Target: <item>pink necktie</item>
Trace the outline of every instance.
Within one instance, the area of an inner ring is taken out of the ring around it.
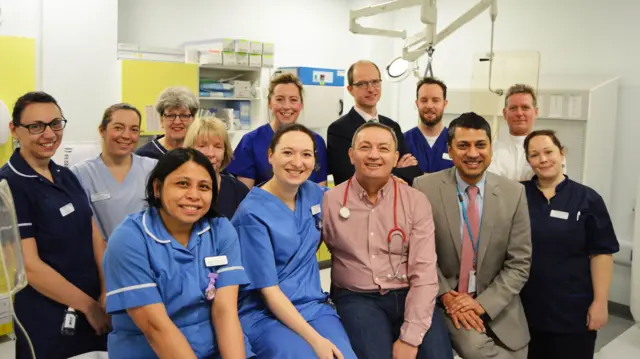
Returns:
[[[463,293],[468,293],[469,279],[470,272],[474,269],[474,259],[475,255],[474,250],[474,245],[476,245],[479,237],[479,213],[476,202],[475,202],[478,191],[478,187],[474,186],[469,186],[467,189],[469,199],[466,211],[469,226],[467,228],[467,223],[464,223],[464,218],[460,218],[463,222],[462,254],[458,288],[458,292]],[[474,242],[472,243],[469,235],[469,227],[472,232]]]

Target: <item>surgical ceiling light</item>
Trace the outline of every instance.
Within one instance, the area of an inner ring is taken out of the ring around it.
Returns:
[[[405,43],[403,47],[402,55],[393,59],[386,67],[387,77],[392,81],[400,81],[406,78],[411,73],[418,78],[433,76],[433,71],[431,67],[435,46],[457,30],[475,18],[487,9],[490,9],[490,17],[492,22],[491,41],[491,46],[488,58],[490,62],[489,69],[491,75],[494,55],[493,50],[493,43],[494,27],[497,16],[497,0],[482,0],[442,30],[437,33],[437,0],[395,0],[350,11],[350,32],[358,34],[381,36],[404,39]],[[421,6],[420,14],[421,22],[425,25],[425,29],[408,38],[406,30],[401,31],[369,27],[365,27],[359,24],[357,20],[363,17],[368,17],[415,6]],[[420,75],[417,60],[427,54],[427,64],[424,74]],[[502,96],[503,91],[499,89],[492,89],[490,75],[488,88],[492,92]]]

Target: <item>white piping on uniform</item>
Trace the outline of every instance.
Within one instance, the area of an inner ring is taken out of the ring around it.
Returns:
[[[218,270],[217,273],[221,273],[229,271],[238,270],[244,270],[244,267],[242,266],[231,266],[233,267],[229,267],[223,268]]]
[[[156,142],[156,140],[153,140],[152,142],[157,149],[163,154],[167,153],[165,152],[167,151],[163,151],[162,148],[160,148]]]
[[[157,238],[148,228],[146,222],[146,213],[147,213],[146,211],[143,215],[142,221],[145,232],[153,239],[157,242],[163,244],[167,244],[171,242],[170,240],[164,240],[164,241]]]
[[[128,291],[142,289],[154,287],[158,287],[156,283],[145,283],[147,284],[142,284],[130,286],[111,291],[106,294],[106,296],[109,296]]]
[[[202,230],[199,233],[198,231],[198,236],[199,236],[208,231],[211,229],[210,225],[206,225],[208,226]]]
[[[39,176],[35,175],[27,175],[20,172],[15,169],[12,164],[11,161],[8,161],[7,163],[14,173],[15,173],[20,176],[28,178],[36,178]]]

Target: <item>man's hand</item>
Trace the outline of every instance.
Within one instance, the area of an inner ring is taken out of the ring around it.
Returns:
[[[418,347],[409,344],[398,339],[393,346],[393,359],[416,359],[418,351]]]
[[[480,333],[484,333],[486,329],[482,320],[479,316],[472,311],[465,312],[457,312],[450,316],[457,330],[463,327],[467,330],[473,329]]]
[[[414,166],[418,165],[418,161],[417,160],[414,156],[409,153],[407,153],[399,159],[397,164],[396,167],[398,168],[402,168]]]
[[[468,294],[453,292],[452,295],[454,299],[449,301],[449,306],[445,305],[449,315],[454,314],[458,312],[463,312],[472,311],[479,316],[485,314],[486,312],[482,306],[473,298]]]

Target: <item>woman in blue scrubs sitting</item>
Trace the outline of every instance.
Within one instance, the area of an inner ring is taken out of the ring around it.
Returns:
[[[593,189],[573,181],[563,174],[564,149],[554,132],[549,130],[533,131],[527,136],[524,143],[527,159],[536,176],[524,183],[531,221],[533,254],[529,280],[520,294],[531,333],[531,341],[529,345],[529,359],[580,359],[593,358],[597,331],[607,323],[608,313],[608,296],[612,275],[613,260],[612,255],[620,249],[610,217],[602,197]]]
[[[240,318],[252,352],[259,358],[293,359],[318,357],[322,359],[345,358],[356,358],[346,333],[335,311],[328,302],[328,295],[322,291],[316,252],[320,241],[321,217],[321,205],[324,189],[307,179],[315,166],[315,154],[317,150],[313,133],[301,125],[293,124],[279,128],[272,140],[268,150],[269,163],[273,166],[274,176],[261,187],[254,187],[237,210],[232,222],[239,234],[243,260],[251,284],[240,293]]]
[[[231,358],[246,359],[244,341],[237,310],[238,287],[248,282],[242,263],[238,237],[228,219],[221,217],[211,204],[217,199],[216,175],[208,159],[197,150],[184,148],[173,150],[162,156],[150,175],[146,189],[149,206],[147,210],[128,216],[113,232],[107,246],[104,263],[107,286],[107,311],[112,315],[113,331],[109,334],[108,347],[110,357],[121,359],[170,358]]]
[[[221,173],[229,163],[233,156],[233,152],[227,131],[224,125],[220,120],[213,118],[200,118],[195,120],[189,129],[185,138],[185,147],[191,147],[196,149],[205,154],[212,164],[216,173],[219,195],[216,203],[217,209],[223,215],[230,219],[232,218],[241,201],[245,198],[249,191],[246,185],[231,175],[225,173]]]
[[[106,109],[99,127],[99,132],[102,139],[102,153],[96,157],[82,162],[71,167],[71,171],[77,176],[89,199],[99,228],[104,238],[108,239],[115,227],[121,223],[127,215],[144,209],[146,205],[145,198],[145,186],[147,177],[158,161],[147,157],[139,156],[133,153],[139,141],[141,116],[139,111],[131,105],[121,103],[113,105]]]
[[[281,125],[295,123],[303,108],[303,85],[295,75],[286,73],[276,76],[270,83],[268,95],[268,105],[273,118],[270,123],[264,125],[244,135],[235,150],[233,159],[227,168],[227,172],[233,174],[249,188],[267,181],[273,176],[273,171],[267,156],[267,151],[275,132]],[[328,168],[325,141],[319,134],[313,133],[314,140],[317,145],[316,164],[309,176],[309,180],[323,186],[327,185]]]
[[[10,128],[12,136],[19,142],[20,148],[15,150],[9,161],[0,170],[0,178],[7,180],[13,196],[22,246],[22,251],[29,285],[15,296],[15,313],[29,335],[38,358],[63,359],[89,352],[106,350],[106,338],[103,334],[108,331],[109,319],[99,301],[103,289],[101,265],[104,251],[104,242],[95,223],[88,198],[77,179],[69,169],[58,165],[51,160],[60,145],[67,120],[63,116],[61,109],[53,97],[43,92],[30,92],[19,98],[14,106]],[[16,359],[32,359],[31,352],[22,330],[16,330]],[[61,335],[61,329],[68,308],[72,308],[77,316],[74,335]]]

